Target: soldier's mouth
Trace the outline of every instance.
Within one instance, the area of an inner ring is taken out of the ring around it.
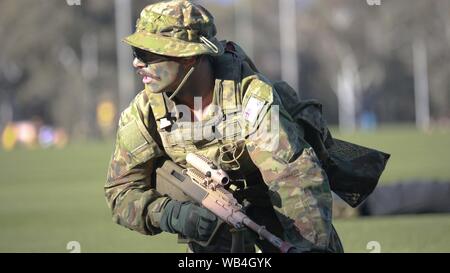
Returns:
[[[144,76],[142,81],[143,81],[144,84],[151,84],[149,83],[153,82],[153,78],[152,78],[148,76]]]
[[[160,78],[150,73],[140,70],[136,73],[143,77],[143,80],[142,80],[144,84],[150,84],[152,82],[161,80],[160,79]]]

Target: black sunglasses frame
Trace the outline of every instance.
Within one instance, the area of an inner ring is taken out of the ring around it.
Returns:
[[[149,64],[160,63],[160,62],[176,60],[178,58],[161,55],[150,52],[136,47],[132,47],[133,51],[133,57],[137,58],[140,61],[148,65]]]

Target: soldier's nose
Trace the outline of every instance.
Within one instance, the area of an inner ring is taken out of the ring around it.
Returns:
[[[133,66],[138,69],[146,67],[146,64],[141,61],[137,58],[134,58],[133,62]]]

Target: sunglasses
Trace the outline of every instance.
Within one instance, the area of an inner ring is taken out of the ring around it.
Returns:
[[[169,57],[152,53],[148,51],[135,47],[133,47],[133,56],[142,62],[146,64],[152,64],[161,62],[165,61],[174,60],[174,57]]]

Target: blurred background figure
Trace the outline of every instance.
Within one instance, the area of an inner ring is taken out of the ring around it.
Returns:
[[[4,128],[2,134],[2,146],[5,151],[10,151],[17,147],[21,147],[29,149],[39,148],[47,148],[54,147],[61,148],[65,147],[68,142],[68,136],[64,129],[52,127],[52,126],[43,124],[39,118],[35,118],[33,121],[23,121],[7,124]]]
[[[2,146],[5,150],[9,151],[13,149],[15,147],[17,140],[17,136],[13,125],[9,123],[4,127],[4,129],[2,135]]]
[[[28,148],[33,148],[34,146],[35,148],[38,143],[38,130],[36,125],[29,121],[23,121],[14,124],[15,134],[16,134],[17,144],[21,144]]]
[[[116,107],[113,101],[109,99],[105,99],[107,100],[102,100],[97,106],[96,112],[97,116],[97,123],[101,131],[102,137],[106,138],[111,135],[115,128],[116,123],[115,122],[116,111]]]

